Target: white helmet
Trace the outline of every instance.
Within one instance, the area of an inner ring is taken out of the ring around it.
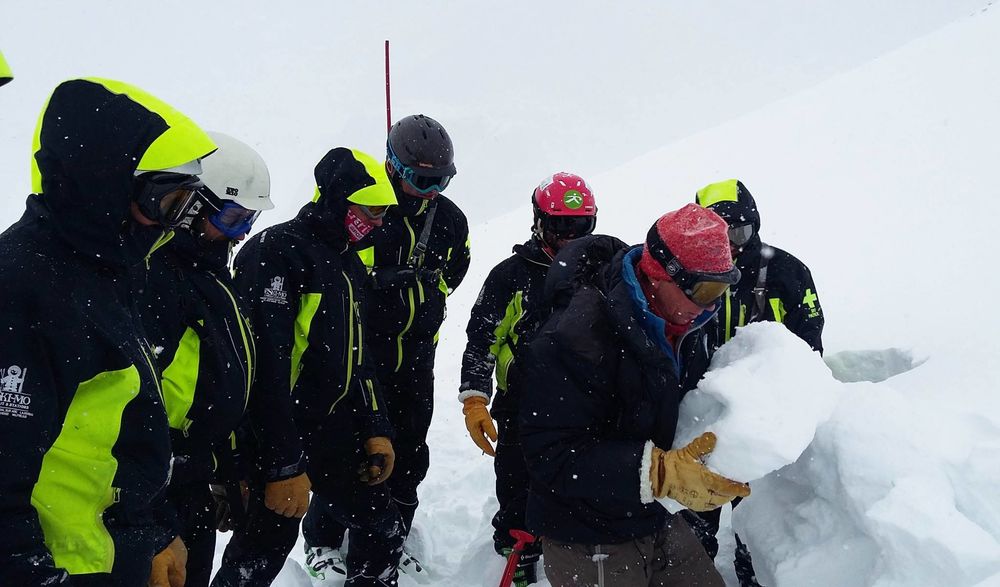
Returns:
[[[274,205],[270,198],[270,179],[266,164],[259,154],[248,145],[228,135],[217,132],[207,132],[218,147],[217,151],[201,160],[203,170],[199,177],[213,194],[223,201],[232,201],[250,210],[259,211],[273,209]]]

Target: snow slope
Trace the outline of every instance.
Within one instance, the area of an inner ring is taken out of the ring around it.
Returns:
[[[913,42],[851,72],[738,119],[653,152],[593,180],[602,210],[599,229],[638,242],[657,213],[679,207],[702,185],[722,178],[741,177],[756,195],[762,211],[764,240],[794,252],[811,266],[827,316],[826,353],[840,380],[880,379],[911,367],[881,383],[851,383],[833,416],[821,426],[813,443],[796,463],[754,485],[754,493],[734,514],[734,524],[751,544],[763,582],[774,585],[991,585],[1000,583],[1000,461],[1000,408],[995,315],[962,294],[994,292],[1000,278],[989,266],[999,202],[993,176],[1000,153],[995,105],[1000,102],[1000,63],[985,56],[1000,54],[1000,13],[993,8]],[[448,544],[470,544],[453,584],[490,585],[478,577],[489,560],[486,526],[491,509],[490,499],[470,500],[463,489],[474,465],[488,477],[488,463],[438,469],[424,495],[430,511],[463,509],[481,517]],[[449,394],[444,392],[433,432],[433,447],[441,460],[476,459],[474,447],[453,443],[463,433],[457,408],[447,413]],[[524,207],[483,226],[480,250],[495,252],[528,225],[529,211]],[[457,364],[462,343],[461,320],[447,323],[438,364]],[[470,296],[456,299],[450,315],[466,315]]]
[[[0,181],[6,190],[0,220],[11,223],[23,210],[30,136],[38,109],[55,83],[71,75],[96,74],[127,79],[165,98],[206,126],[250,139],[270,163],[279,208],[261,221],[284,221],[308,197],[311,167],[327,146],[344,143],[379,152],[382,129],[381,39],[393,38],[397,113],[424,110],[454,129],[461,173],[449,193],[479,222],[473,229],[474,263],[467,282],[451,300],[438,355],[438,409],[431,431],[432,464],[416,520],[420,550],[435,585],[496,585],[503,563],[490,549],[493,466],[467,439],[455,393],[466,318],[485,273],[527,234],[531,211],[520,203],[538,180],[562,167],[586,175],[598,191],[601,230],[637,243],[656,216],[691,200],[696,189],[715,180],[740,176],[759,200],[765,240],[791,251],[811,266],[827,316],[826,358],[840,381],[855,381],[799,462],[754,484],[754,495],[735,511],[734,524],[750,544],[762,576],[773,585],[1000,585],[1000,498],[1000,409],[995,315],[979,300],[999,285],[990,258],[1000,203],[993,175],[999,158],[1000,12],[986,0],[807,3],[797,2],[639,3],[611,12],[604,3],[505,3],[503,11],[457,2],[306,5],[298,10],[228,1],[150,7],[146,19],[136,19],[134,3],[14,2],[5,5],[2,49],[18,77],[0,91]],[[276,586],[308,586],[297,547]],[[959,16],[961,21],[917,39]]]

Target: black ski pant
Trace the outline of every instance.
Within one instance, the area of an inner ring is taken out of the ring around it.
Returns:
[[[401,517],[384,485],[370,487],[356,480],[358,486],[367,490],[349,490],[345,487],[339,495],[314,494],[302,527],[304,538],[309,546],[341,547],[344,537],[344,527],[349,528],[350,538],[345,558],[348,579],[346,585],[350,587],[395,585],[404,537]]]
[[[500,554],[504,548],[511,548],[516,541],[510,536],[510,529],[526,530],[525,518],[529,483],[529,478],[520,440],[516,413],[493,413],[497,423],[498,435],[494,465],[496,477],[496,495],[500,506],[492,521],[494,529],[494,548]]]
[[[264,480],[257,480],[248,484],[249,495],[244,526],[234,528],[232,537],[225,550],[221,566],[211,583],[212,587],[268,587],[281,570],[298,537],[300,520],[296,518],[287,518],[273,512],[264,505]]]
[[[396,433],[393,444],[396,459],[393,472],[387,482],[393,499],[402,515],[406,534],[410,531],[418,504],[417,489],[425,477],[429,467],[430,457],[426,439],[433,412],[434,375],[432,369],[411,369],[404,365],[398,372],[388,374],[378,373],[379,380],[383,387],[383,396],[388,408],[389,417]]]
[[[404,539],[408,535],[418,505],[417,488],[425,477],[429,466],[429,450],[426,439],[433,412],[433,388],[434,378],[432,369],[412,369],[405,366],[398,372],[380,372],[378,376],[390,420],[396,434],[392,441],[395,457],[394,469],[386,483],[404,524]],[[310,508],[309,516],[315,516],[314,537],[320,542],[309,544],[319,546],[334,546],[339,545],[347,526],[338,526],[335,520],[329,519],[318,521],[323,512]]]
[[[395,585],[405,532],[401,514],[386,482],[372,486],[360,480],[358,470],[367,458],[363,450],[363,439],[356,433],[337,426],[320,426],[306,440],[306,448],[310,456],[308,469],[313,491],[310,507],[303,523],[303,536],[309,546],[340,546],[346,529],[350,532],[349,546],[345,558],[348,587]]]
[[[185,587],[208,587],[210,582],[215,549],[216,531],[216,505],[209,489],[209,479],[186,481],[172,481],[167,491],[167,499],[177,516],[179,535],[188,550]]]
[[[695,513],[685,509],[682,513],[695,532],[709,556],[714,559],[719,549],[717,534],[719,527],[722,507],[711,511]],[[738,535],[735,535],[736,543],[734,567],[741,587],[759,587],[753,567],[751,555],[748,548]],[[736,498],[732,503],[733,508],[737,507],[742,498]]]

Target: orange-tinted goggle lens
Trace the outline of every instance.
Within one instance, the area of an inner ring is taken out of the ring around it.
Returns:
[[[726,291],[730,287],[728,283],[712,281],[699,281],[686,293],[692,301],[700,306],[705,307],[709,306],[717,301]]]
[[[382,218],[386,213],[388,209],[388,206],[366,206],[360,205],[361,210],[365,213],[365,215],[374,220]]]

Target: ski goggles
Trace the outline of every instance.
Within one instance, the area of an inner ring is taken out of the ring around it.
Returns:
[[[253,224],[260,214],[260,210],[250,210],[233,201],[224,201],[219,209],[208,217],[209,222],[229,239],[236,239],[248,233],[251,229]]]
[[[149,172],[136,177],[134,191],[135,200],[141,212],[150,219],[156,221],[166,229],[171,230],[178,227],[184,220],[197,198],[198,190],[205,186],[197,176],[163,172]]]
[[[723,295],[730,286],[738,283],[741,275],[739,269],[734,266],[728,271],[717,273],[690,271],[685,268],[662,240],[654,224],[647,236],[647,244],[650,255],[663,267],[672,280],[692,302],[704,308],[711,306]]]
[[[732,245],[739,247],[744,246],[753,236],[753,224],[746,224],[744,225],[728,227],[728,238]]]
[[[358,204],[357,206],[368,219],[373,220],[378,220],[384,217],[388,210],[389,206],[385,205],[377,206],[367,206]]]
[[[452,176],[428,176],[418,174],[413,168],[403,164],[393,151],[391,147],[387,145],[387,151],[388,159],[393,168],[400,176],[404,180],[416,191],[423,197],[432,197],[431,194],[443,192],[449,184]]]
[[[575,238],[587,235],[592,233],[596,226],[596,217],[592,216],[558,216],[548,215],[544,221],[544,230],[558,237],[567,238]]]

